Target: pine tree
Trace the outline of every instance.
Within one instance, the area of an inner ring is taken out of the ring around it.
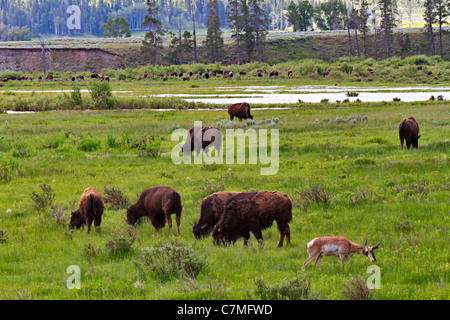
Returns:
[[[442,59],[443,57],[443,52],[442,33],[442,25],[444,24],[448,24],[448,22],[446,19],[450,14],[450,0],[434,0],[437,16],[437,21],[439,28],[439,35],[440,51],[440,55]]]
[[[162,38],[166,31],[163,29],[161,21],[157,18],[158,10],[156,6],[156,0],[147,0],[148,11],[148,15],[146,15],[144,20],[143,25],[152,28],[146,34],[142,43],[141,51],[149,51],[153,53],[154,59],[154,66],[158,65],[158,49],[162,47]]]
[[[240,34],[241,30],[240,15],[239,0],[229,0],[229,10],[226,15],[228,27],[232,30],[232,38],[234,38],[236,42],[236,49],[235,53],[236,53],[237,64],[241,65],[241,53]]]
[[[209,13],[206,24],[207,30],[206,38],[204,42],[210,62],[213,63],[219,61],[223,54],[223,50],[224,42],[222,34],[221,25],[219,14],[218,4],[217,0],[209,0],[207,6],[209,9]]]
[[[254,31],[255,35],[254,36],[255,40],[254,40],[257,52],[258,57],[258,61],[261,63],[262,62],[265,49],[265,41],[267,33],[269,22],[266,12],[265,1],[263,0],[250,0],[250,8],[252,19],[252,24]]]
[[[387,58],[389,58],[393,52],[394,48],[393,47],[393,30],[397,25],[396,21],[396,17],[398,14],[397,8],[394,0],[378,0],[378,2],[380,9],[381,16],[380,29],[383,34],[383,38],[385,45]]]
[[[424,5],[424,12],[423,17],[425,22],[425,26],[427,29],[431,55],[435,55],[436,53],[435,48],[435,44],[433,28],[433,24],[437,22],[436,18],[437,14],[434,7],[434,3],[433,0],[425,0]]]
[[[239,0],[239,10],[241,14],[239,18],[239,22],[241,26],[240,28],[243,32],[241,36],[242,46],[243,50],[245,53],[247,62],[251,62],[251,57],[255,46],[254,35],[254,31],[250,15],[250,12],[247,0]]]

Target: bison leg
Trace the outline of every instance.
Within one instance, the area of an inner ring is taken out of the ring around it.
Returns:
[[[97,232],[101,231],[100,228],[101,221],[101,217],[98,217],[94,219],[94,225]]]
[[[86,222],[88,235],[90,232],[92,221],[90,218],[86,217]]]
[[[178,234],[180,234],[180,230],[181,216],[177,215],[176,218],[177,228]]]

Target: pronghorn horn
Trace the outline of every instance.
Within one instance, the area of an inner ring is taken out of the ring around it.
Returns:
[[[373,247],[372,246],[372,250],[379,248],[378,247],[381,243],[381,241],[378,243]]]
[[[368,240],[366,240],[364,246],[367,246]]]

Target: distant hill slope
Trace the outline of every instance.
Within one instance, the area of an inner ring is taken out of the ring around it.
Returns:
[[[49,70],[62,72],[99,71],[104,68],[119,69],[130,67],[138,67],[150,65],[153,61],[141,52],[141,38],[121,39],[96,39],[62,38],[50,40],[51,53],[47,53]],[[338,32],[328,33],[324,32],[292,33],[285,32],[283,33],[270,33],[267,41],[264,62],[272,64],[293,60],[312,58],[321,59],[325,61],[351,55],[348,44],[348,35],[344,32]],[[39,51],[36,42],[9,42],[0,44],[0,70],[29,72],[42,69],[42,55]],[[403,57],[413,55],[430,55],[427,35],[422,31],[402,31],[395,33],[395,55]],[[386,58],[383,43],[379,36],[376,46],[372,33],[367,40],[367,57],[382,59]],[[221,62],[225,65],[236,63],[233,42],[226,38],[225,54]],[[450,60],[450,31],[445,31],[443,39],[444,60]],[[177,63],[168,57],[169,48],[167,46],[161,53],[160,64],[169,65]],[[199,54],[199,62],[208,63],[205,47],[200,47]],[[355,40],[352,34],[353,54],[356,55]],[[361,54],[363,54],[362,40],[359,36]],[[439,42],[436,36],[436,46],[439,53]],[[193,57],[184,57],[188,61],[193,62]]]

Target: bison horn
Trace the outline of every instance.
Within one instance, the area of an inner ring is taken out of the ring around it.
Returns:
[[[201,229],[204,229],[207,225],[208,224],[204,224],[202,227],[201,225]]]
[[[190,223],[191,226],[194,227],[194,224]]]

